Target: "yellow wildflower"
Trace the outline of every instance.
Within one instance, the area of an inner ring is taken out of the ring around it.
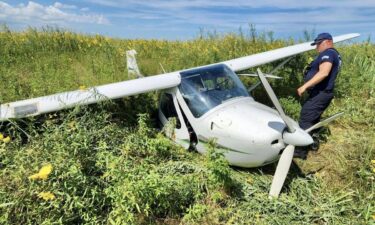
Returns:
[[[4,138],[3,134],[1,132],[0,134],[0,140],[3,140]]]
[[[38,194],[38,197],[44,199],[46,201],[50,200],[54,200],[55,199],[55,195],[53,193],[49,192],[42,192]]]
[[[256,221],[259,222],[261,215],[257,213],[255,216],[256,217]]]
[[[86,90],[87,89],[86,86],[82,85],[80,87],[79,85],[79,90]]]
[[[375,169],[374,167],[372,171],[375,173]]]
[[[51,164],[48,164],[44,166],[39,170],[39,172],[33,175],[29,176],[29,179],[33,179],[34,180],[38,179],[45,180],[47,179],[49,174],[51,173],[53,168]]]
[[[29,179],[30,179],[34,180],[39,179],[39,173],[35,173],[37,174],[34,174],[30,176],[29,175]]]
[[[68,123],[68,125],[71,129],[75,129],[76,123],[75,121],[72,121]]]
[[[375,164],[375,160],[371,160],[371,163],[374,164]]]
[[[2,139],[4,143],[9,143],[11,140],[12,139],[8,136]]]

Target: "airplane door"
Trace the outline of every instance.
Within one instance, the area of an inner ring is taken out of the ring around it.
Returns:
[[[168,122],[171,118],[175,118],[176,122],[173,132],[166,131],[166,135],[174,141],[181,145],[187,149],[191,146],[189,133],[186,124],[185,120],[175,95],[173,92],[164,92],[161,96],[160,101],[159,114],[159,118],[163,126],[168,126]]]

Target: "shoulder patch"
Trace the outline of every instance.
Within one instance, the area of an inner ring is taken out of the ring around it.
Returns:
[[[329,56],[327,55],[325,55],[320,59],[324,60],[325,59],[329,59]]]

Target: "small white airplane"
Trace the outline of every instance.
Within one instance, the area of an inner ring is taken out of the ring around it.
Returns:
[[[314,49],[310,42],[303,43],[205,66],[147,77],[141,77],[135,58],[135,51],[128,51],[128,71],[141,78],[94,87],[84,90],[78,90],[4,104],[0,106],[0,121],[37,115],[60,110],[79,105],[86,105],[110,99],[114,99],[162,89],[159,107],[159,118],[162,124],[166,125],[171,117],[176,119],[176,128],[168,136],[187,149],[192,147],[202,154],[206,152],[207,141],[212,138],[216,139],[217,148],[223,151],[226,158],[231,165],[248,168],[262,166],[279,160],[272,183],[269,195],[275,198],[279,195],[292,161],[295,146],[306,146],[312,144],[313,140],[309,132],[326,124],[338,117],[341,113],[335,115],[324,121],[318,123],[306,130],[302,130],[297,122],[286,116],[266,77],[275,78],[271,75],[264,75],[258,68],[257,75],[274,105],[276,110],[255,101],[244,86],[235,72],[240,71],[305,52]],[[334,37],[333,42],[339,42],[357,37],[358,33],[353,33]],[[249,76],[255,76],[252,74],[242,74]],[[257,84],[250,88],[254,88]]]

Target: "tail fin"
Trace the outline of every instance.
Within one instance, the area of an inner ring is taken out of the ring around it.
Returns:
[[[133,49],[133,50],[126,51],[127,63],[128,76],[134,76],[134,75],[138,78],[143,77],[143,76],[140,72],[138,67],[135,55],[138,53]]]

